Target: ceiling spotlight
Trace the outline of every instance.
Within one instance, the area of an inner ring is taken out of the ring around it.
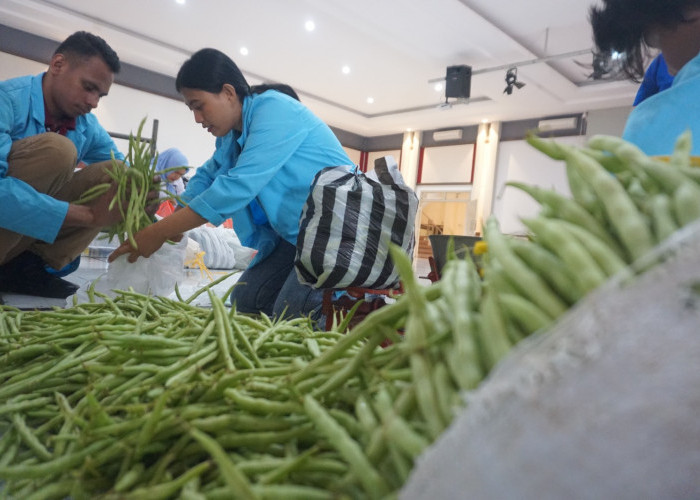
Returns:
[[[514,87],[520,89],[525,86],[525,83],[521,82],[517,80],[517,67],[512,67],[508,69],[505,77],[505,81],[507,85],[505,89],[504,88],[504,93],[511,95]]]

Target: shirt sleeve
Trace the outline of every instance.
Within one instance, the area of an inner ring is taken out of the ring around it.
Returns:
[[[68,208],[68,203],[37,192],[33,187],[21,180],[8,176],[8,158],[12,145],[11,131],[14,118],[15,107],[13,101],[4,91],[0,91],[0,227],[21,234],[52,243],[55,239],[66,215]]]
[[[208,188],[191,201],[190,207],[201,216],[215,225],[220,224],[239,210],[247,206],[295,153],[308,135],[308,130],[299,123],[297,102],[273,97],[267,99],[264,94],[255,98],[250,104],[251,108],[244,118],[244,144],[236,162],[225,174],[217,176]]]
[[[8,158],[12,145],[12,141],[10,133],[13,121],[14,109],[12,101],[5,91],[0,90],[0,176],[5,176],[7,172],[8,166],[7,158]]]

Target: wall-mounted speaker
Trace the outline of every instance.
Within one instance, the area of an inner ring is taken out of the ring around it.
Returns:
[[[451,66],[447,67],[446,73],[445,98],[470,98],[470,93],[472,69],[471,66],[465,65],[460,65],[458,66]]]

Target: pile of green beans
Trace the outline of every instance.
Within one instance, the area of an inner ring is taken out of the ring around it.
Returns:
[[[241,314],[210,292],[212,308],[194,307],[188,300],[171,300],[123,291],[114,298],[95,293],[100,300],[49,311],[22,311],[8,307],[0,308],[0,480],[3,494],[10,498],[321,498],[380,498],[398,490],[405,481],[416,456],[440,433],[437,426],[426,430],[417,406],[424,403],[422,391],[413,388],[413,367],[426,345],[407,346],[396,333],[406,322],[409,300],[403,299],[346,333],[349,317],[333,331],[319,331],[308,318],[281,320]],[[431,301],[440,289],[415,287],[416,300]],[[378,345],[390,335],[397,343],[383,348]]]
[[[668,163],[648,157],[632,146],[612,137],[593,137],[584,149],[531,137],[534,146],[565,163],[573,197],[517,183],[542,205],[538,215],[526,221],[529,238],[515,238],[502,234],[495,219],[487,221],[484,238],[488,250],[475,261],[450,258],[436,284],[421,286],[412,271],[410,260],[397,247],[391,250],[406,292],[349,330],[350,314],[326,333],[305,318],[287,320],[241,314],[210,292],[211,308],[192,307],[192,298],[172,300],[124,291],[117,296],[53,311],[24,311],[0,307],[0,483],[0,493],[10,498],[149,498],[215,499],[242,498],[393,498],[404,485],[419,455],[442,434],[465,404],[464,392],[474,390],[518,341],[544,330],[582,298],[617,273],[626,273],[654,246],[700,215],[700,175],[690,167],[689,138],[683,135]]]
[[[618,273],[633,273],[634,265],[644,268],[644,258],[652,248],[664,241],[682,227],[700,218],[700,169],[692,166],[692,139],[689,131],[678,138],[672,155],[666,160],[647,156],[638,147],[617,137],[600,135],[591,137],[585,147],[575,147],[531,135],[527,142],[551,157],[564,162],[572,197],[568,198],[553,191],[517,183],[510,184],[524,191],[542,206],[537,216],[523,221],[528,229],[528,236],[525,240],[508,237],[499,232],[498,222],[493,218],[486,223],[485,234],[488,250],[484,258],[484,294],[482,314],[492,316],[490,327],[513,342],[547,327],[582,298]]]

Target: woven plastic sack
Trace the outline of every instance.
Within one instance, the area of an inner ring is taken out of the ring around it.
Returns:
[[[410,256],[414,246],[414,228],[418,202],[416,195],[405,183],[393,157],[386,156],[376,160],[374,170],[367,174],[357,171],[352,167],[331,167],[321,170],[316,176],[300,220],[300,229],[297,241],[296,271],[300,281],[316,288],[337,288],[358,287],[377,289],[396,288],[399,278],[388,252],[391,243],[398,245]]]
[[[676,233],[638,268],[642,275],[618,276],[590,295],[560,319],[552,330],[525,339],[501,362],[482,385],[467,396],[467,406],[434,445],[422,455],[398,498],[407,500],[466,498],[472,500],[530,500],[591,499],[640,500],[700,498],[700,263],[700,221]]]

